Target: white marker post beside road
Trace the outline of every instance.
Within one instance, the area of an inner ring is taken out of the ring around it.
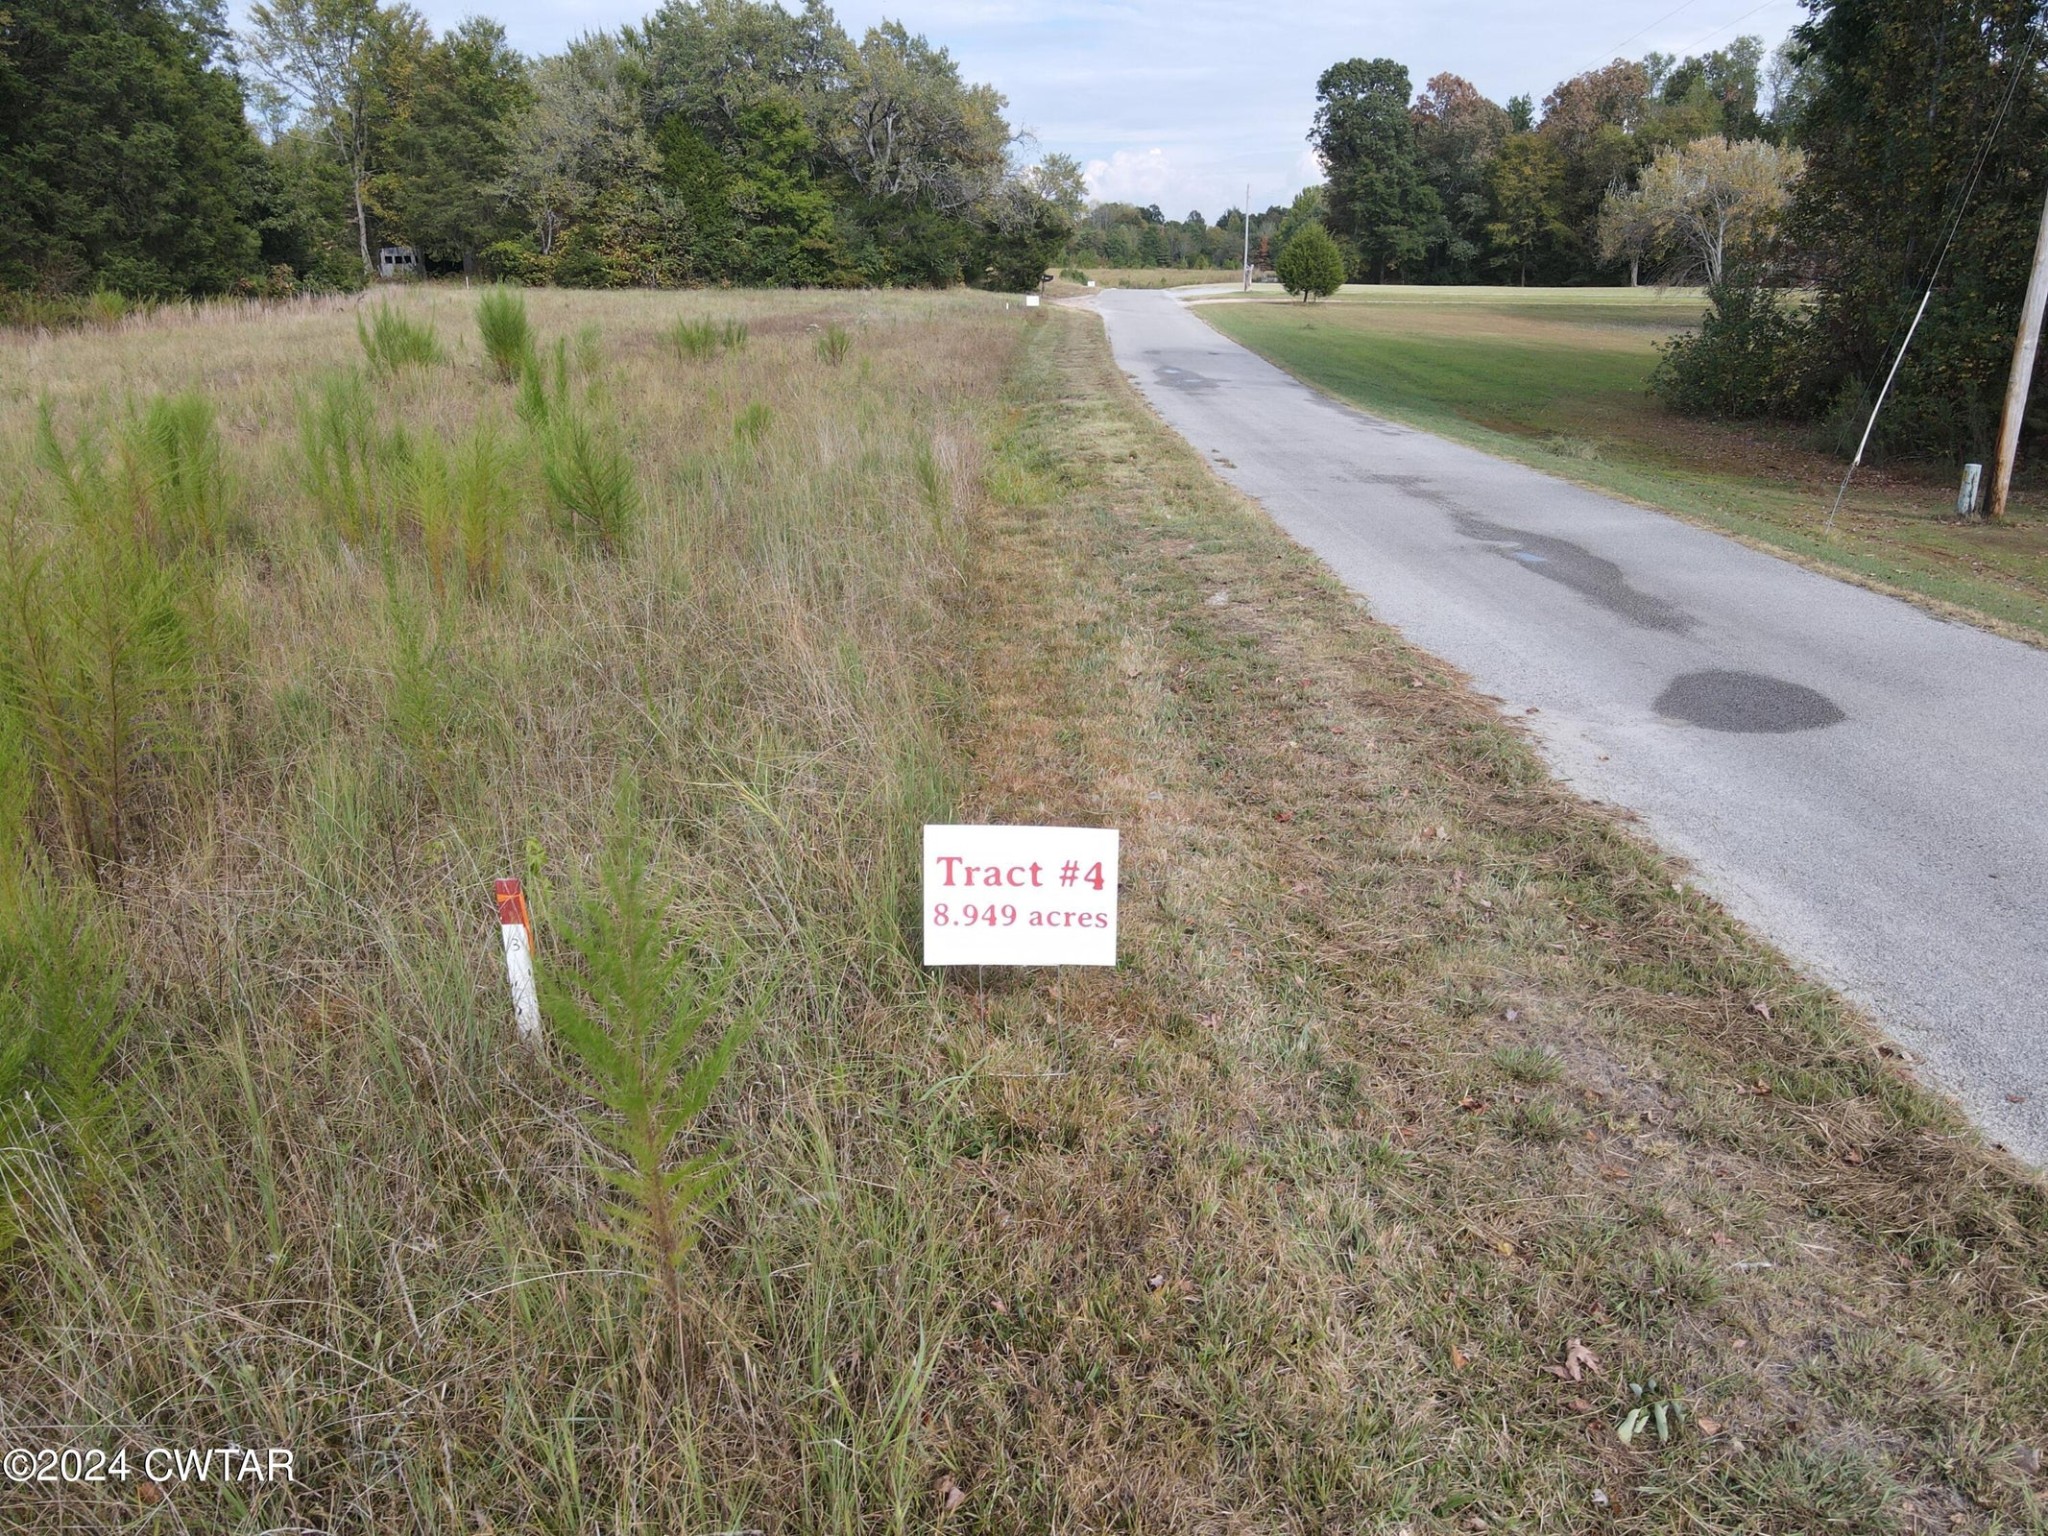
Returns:
[[[1116,965],[1119,832],[1107,829],[1021,826],[927,825],[924,830],[923,863],[924,963],[933,966],[998,965]]]

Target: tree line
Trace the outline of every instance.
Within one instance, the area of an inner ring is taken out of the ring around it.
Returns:
[[[702,283],[1031,285],[1064,245],[1081,202],[1079,167],[1059,156],[1025,167],[996,90],[964,79],[946,50],[892,22],[852,39],[819,0],[794,13],[754,0],[669,0],[639,25],[585,35],[556,54],[529,59],[510,46],[499,23],[480,16],[438,35],[412,7],[369,0],[270,0],[250,6],[246,31],[230,33],[221,0],[9,0],[0,10],[0,289],[49,296],[104,291],[144,298],[358,286],[374,273],[381,246],[411,246],[426,269],[587,286]]]
[[[1441,73],[1413,93],[1407,68],[1392,59],[1350,59],[1321,74],[1311,137],[1327,176],[1309,197],[1350,282],[1586,284],[1660,280],[1705,283],[1712,303],[1700,330],[1669,349],[1655,381],[1668,403],[1691,413],[1814,421],[1852,445],[1925,292],[1933,292],[1880,427],[1880,442],[1907,451],[1981,458],[1991,446],[2048,172],[2048,0],[1808,0],[1810,17],[1768,61],[1756,37],[1696,57],[1618,60],[1560,83],[1537,108],[1527,96],[1496,104],[1465,79]],[[2038,441],[2048,423],[2048,392],[2037,388],[2028,436]]]

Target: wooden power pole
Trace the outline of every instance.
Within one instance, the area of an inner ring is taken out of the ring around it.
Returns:
[[[2000,432],[1991,496],[1986,517],[1995,520],[2004,516],[2043,323],[2044,309],[2048,309],[2048,200],[2044,204],[2030,278],[2016,336],[2013,361]]]
[[[1249,251],[1250,219],[1249,206],[1251,186],[1248,182],[1246,189],[1245,202],[1243,210],[1244,240],[1243,277],[1243,291],[1250,293],[1252,272]]]

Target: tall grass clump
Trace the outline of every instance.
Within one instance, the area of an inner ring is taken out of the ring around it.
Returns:
[[[844,326],[835,322],[827,325],[816,341],[816,349],[818,357],[829,366],[838,366],[850,352],[852,344],[852,333]]]
[[[374,397],[362,374],[350,370],[326,374],[299,403],[300,478],[323,524],[349,545],[364,546],[384,533],[385,446],[381,438]]]
[[[699,360],[709,358],[723,351],[738,351],[745,347],[748,337],[748,328],[745,322],[734,318],[717,321],[709,319],[693,320],[685,318],[676,322],[667,333],[670,342],[683,360]]]
[[[624,783],[593,883],[575,891],[562,916],[562,939],[574,962],[546,968],[541,977],[544,1018],[577,1067],[576,1084],[598,1102],[582,1121],[600,1155],[600,1171],[617,1194],[607,1207],[606,1237],[638,1253],[675,1336],[678,1364],[689,1359],[684,1263],[696,1240],[700,1218],[718,1199],[728,1171],[721,1148],[680,1155],[677,1144],[698,1120],[768,1000],[765,987],[736,1001],[737,945],[671,926],[675,893],[656,878],[635,787]]]
[[[477,313],[479,331],[489,365],[499,381],[509,382],[519,377],[535,360],[535,343],[524,296],[517,289],[501,285],[486,290],[479,299]]]
[[[430,323],[412,320],[395,305],[387,303],[369,311],[367,324],[361,314],[357,319],[358,337],[372,366],[382,372],[394,373],[406,368],[429,366],[442,362],[443,354],[437,336]]]
[[[772,409],[763,402],[750,402],[735,418],[733,428],[735,442],[749,448],[757,446],[765,436],[772,421]]]

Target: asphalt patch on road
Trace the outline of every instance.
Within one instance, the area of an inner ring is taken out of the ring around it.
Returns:
[[[1658,714],[1712,730],[1748,734],[1788,733],[1829,727],[1846,719],[1844,712],[1825,696],[1811,688],[1758,673],[1716,669],[1683,674],[1672,681],[1654,703]]]
[[[1489,545],[1533,573],[1556,582],[1642,628],[1680,634],[1691,632],[1697,620],[1677,605],[1635,587],[1619,565],[1574,542],[1505,526],[1466,512],[1452,510],[1455,523],[1467,536]]]
[[[1194,371],[1161,364],[1155,371],[1156,380],[1163,386],[1190,391],[1210,390],[1219,387],[1219,381]]]

